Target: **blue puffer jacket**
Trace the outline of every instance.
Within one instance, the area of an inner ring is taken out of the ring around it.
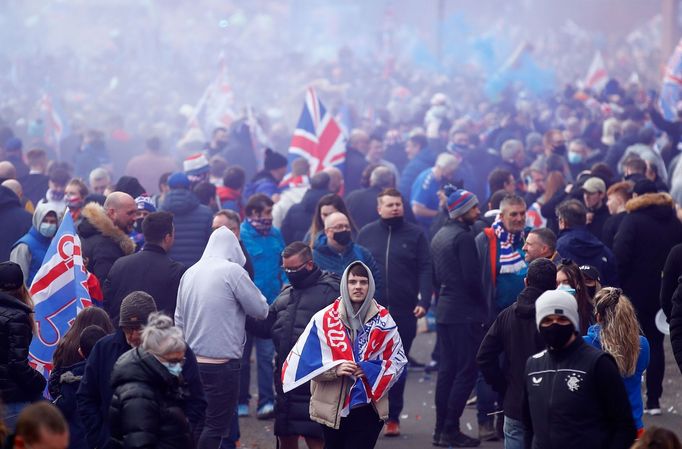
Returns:
[[[562,230],[559,234],[556,246],[556,251],[564,258],[570,259],[579,265],[591,265],[597,268],[601,276],[603,286],[619,287],[617,270],[614,256],[611,250],[602,243],[599,239],[589,232],[585,226],[575,228]]]
[[[52,239],[44,236],[33,226],[25,235],[14,244],[13,249],[18,245],[23,244],[27,245],[31,256],[28,276],[25,282],[27,286],[30,286],[37,272],[41,266]]]
[[[285,276],[281,268],[281,253],[285,246],[283,239],[279,230],[273,227],[268,235],[261,235],[248,221],[244,221],[241,225],[241,232],[240,237],[250,256],[253,264],[254,274],[254,282],[270,305],[274,301],[280,292]]]
[[[642,418],[643,412],[643,406],[641,386],[642,382],[642,376],[649,364],[649,345],[648,341],[645,337],[640,335],[640,352],[637,361],[635,372],[630,376],[622,378],[624,383],[632,409],[633,417],[638,430],[644,427]],[[602,350],[601,344],[599,338],[601,329],[599,323],[589,327],[587,334],[583,338],[585,342],[598,349]]]
[[[329,246],[327,238],[325,234],[320,234],[314,245],[313,254],[313,259],[320,269],[342,276],[346,268],[353,262],[359,260],[369,267],[374,278],[375,284],[375,299],[381,303],[381,292],[383,292],[383,281],[381,277],[381,273],[374,258],[368,249],[358,244],[351,242],[345,249],[344,253],[340,254],[335,250]]]
[[[174,214],[175,242],[168,254],[170,258],[188,267],[194,264],[201,258],[211,233],[213,214],[207,206],[201,204],[193,193],[185,189],[173,189],[166,194],[160,209]]]

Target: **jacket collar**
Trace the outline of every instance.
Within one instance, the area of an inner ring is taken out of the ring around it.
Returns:
[[[149,243],[145,243],[144,247],[143,247],[142,251],[147,251],[161,254],[166,255],[167,253],[162,247],[156,244]]]
[[[118,228],[107,215],[103,207],[97,203],[91,202],[82,209],[82,215],[100,234],[111,239],[118,244],[124,254],[128,255],[134,253],[135,245],[128,235]]]
[[[21,310],[27,313],[32,313],[32,308],[22,302],[18,299],[4,292],[0,292],[0,307],[7,307]]]

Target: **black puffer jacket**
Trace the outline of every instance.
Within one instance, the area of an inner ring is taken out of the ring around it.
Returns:
[[[39,398],[46,384],[45,378],[28,364],[28,354],[32,336],[31,326],[29,316],[31,308],[8,294],[0,292],[0,399],[5,403],[33,401]]]
[[[682,373],[682,276],[680,276],[678,286],[672,295],[671,301],[671,309],[667,314],[670,327],[670,337],[672,350],[680,372]]]
[[[160,209],[174,214],[175,238],[174,243],[168,254],[170,258],[189,267],[196,263],[201,257],[211,234],[212,212],[207,206],[201,204],[193,193],[185,189],[172,189],[165,197]]]
[[[134,348],[122,355],[116,363],[112,375],[111,382],[114,392],[110,408],[111,438],[121,443],[123,448],[137,448],[160,449],[171,448],[186,449],[194,447],[189,423],[182,409],[183,402],[189,394],[181,388],[179,378],[171,375],[163,365],[151,354],[139,348]]]
[[[296,289],[286,286],[271,306],[267,318],[261,322],[247,318],[247,329],[262,338],[272,338],[275,346],[276,354],[276,363],[274,377],[277,394],[275,414],[275,436],[300,435],[318,438],[323,438],[321,426],[311,421],[309,417],[310,387],[306,384],[284,394],[282,389],[281,368],[285,359],[315,313],[333,303],[340,293],[339,279],[335,274],[321,271],[317,267],[306,280],[302,288]]]

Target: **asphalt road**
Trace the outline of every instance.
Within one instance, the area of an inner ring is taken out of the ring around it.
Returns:
[[[381,449],[402,449],[431,448],[431,436],[435,419],[434,395],[436,379],[435,375],[430,376],[421,371],[409,371],[406,389],[405,408],[401,417],[401,436],[392,438],[380,436],[376,448]],[[645,417],[645,426],[655,425],[673,430],[682,438],[682,377],[672,357],[669,340],[666,340],[666,376],[664,382],[664,392],[661,402],[663,414],[657,417]],[[276,443],[273,434],[273,421],[261,421],[252,416],[240,419],[241,431],[241,447],[251,449],[275,449]],[[435,339],[435,333],[419,334],[413,344],[411,356],[422,362],[428,361]],[[478,436],[475,406],[466,409],[461,421],[461,430],[472,436]],[[481,444],[481,448],[502,448],[502,442],[489,442]],[[252,376],[252,394],[256,392],[255,376]],[[302,440],[299,448],[307,448]],[[255,398],[252,402],[252,412],[255,408]],[[256,373],[255,366],[251,373]]]

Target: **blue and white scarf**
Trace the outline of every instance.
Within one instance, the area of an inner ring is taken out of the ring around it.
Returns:
[[[500,269],[499,274],[518,273],[527,267],[526,263],[522,254],[517,248],[523,244],[524,236],[524,232],[513,233],[509,233],[504,226],[499,215],[491,226],[500,244],[500,252],[498,256],[500,264]]]

